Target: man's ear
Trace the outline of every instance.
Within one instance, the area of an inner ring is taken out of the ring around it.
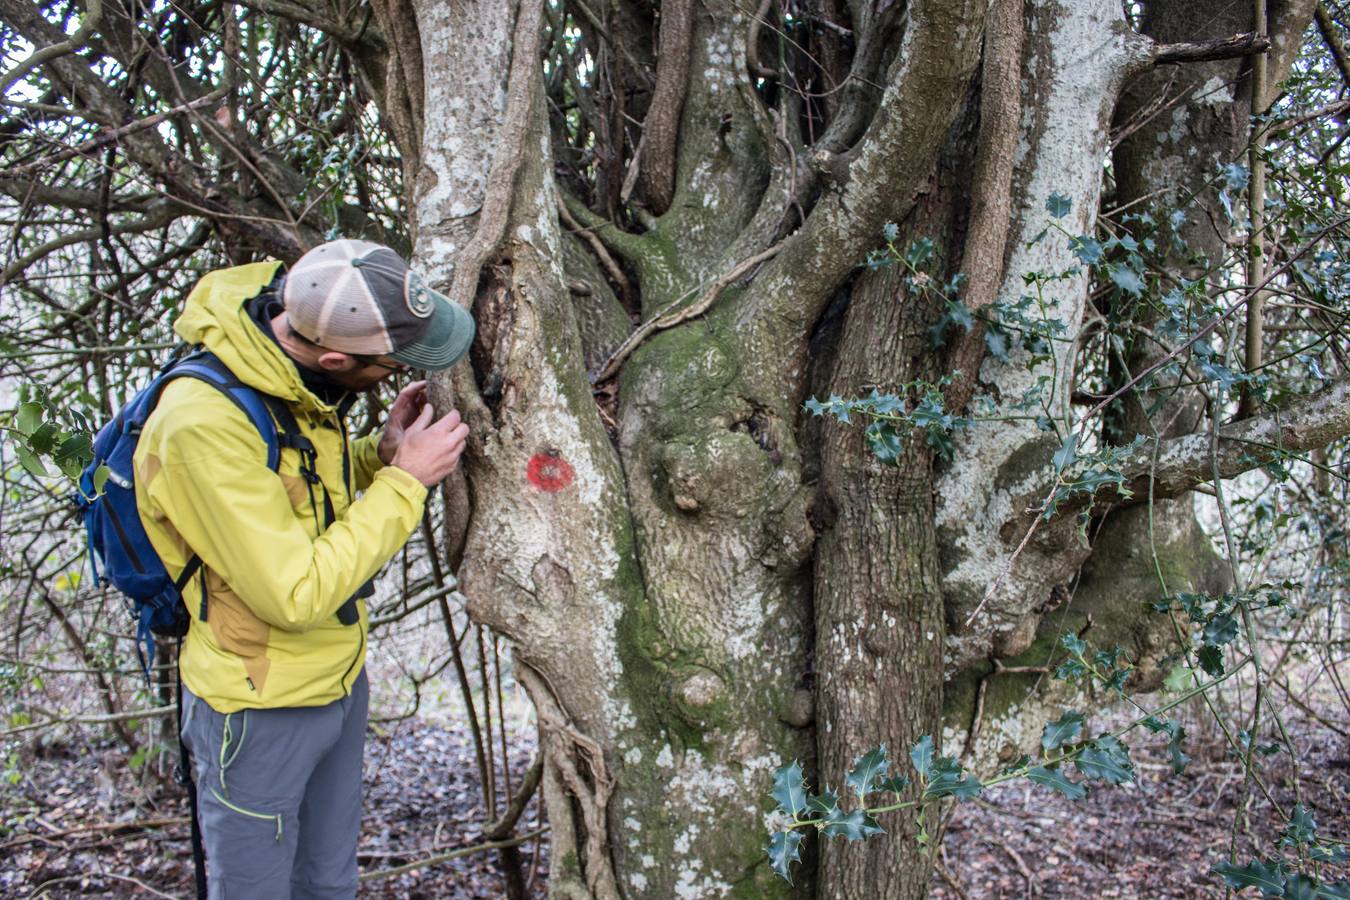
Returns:
[[[319,356],[317,362],[324,371],[350,371],[360,367],[360,363],[350,355],[336,351],[324,351]]]

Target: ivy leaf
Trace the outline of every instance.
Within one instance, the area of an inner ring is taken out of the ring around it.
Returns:
[[[1263,896],[1276,897],[1282,896],[1286,879],[1278,864],[1270,865],[1257,860],[1240,867],[1225,860],[1211,867],[1211,873],[1220,875],[1229,887],[1240,889],[1248,887],[1257,887]]]
[[[889,758],[884,744],[861,756],[855,761],[854,768],[846,777],[846,784],[853,789],[860,801],[869,793],[874,791],[879,780],[885,775],[889,765]]]
[[[1291,847],[1314,843],[1317,838],[1318,827],[1314,816],[1302,803],[1298,803],[1292,809],[1289,822],[1282,834],[1281,845]]]
[[[769,846],[766,849],[774,871],[791,885],[791,863],[800,861],[800,846],[805,836],[797,830],[773,833]]]
[[[1073,741],[1080,732],[1084,723],[1084,715],[1072,710],[1065,710],[1057,721],[1046,724],[1044,728],[1041,743],[1044,750],[1053,750]]]
[[[1099,779],[1115,785],[1128,783],[1134,780],[1133,766],[1128,754],[1128,749],[1115,738],[1108,734],[1097,739],[1075,759],[1076,766],[1085,777],[1092,779]]]
[[[1046,204],[1046,209],[1053,218],[1062,218],[1070,213],[1072,206],[1072,202],[1070,198],[1056,192],[1051,194],[1048,198]]]
[[[1071,800],[1081,800],[1087,795],[1087,788],[1080,782],[1073,781],[1059,768],[1051,769],[1040,765],[1027,770],[1027,778],[1034,783],[1051,789]]]
[[[780,768],[774,772],[774,784],[771,794],[783,812],[795,819],[806,807],[806,793],[802,767],[795,759],[791,764]]]
[[[933,740],[931,735],[924,735],[913,745],[910,751],[910,758],[921,779],[927,779],[931,769],[934,752]]]
[[[1076,449],[1078,444],[1079,436],[1076,432],[1068,436],[1059,450],[1053,456],[1052,463],[1057,474],[1062,472],[1066,468],[1074,463],[1077,459]]]
[[[819,794],[811,795],[807,798],[806,805],[809,810],[821,813],[828,819],[838,811],[838,796],[828,789],[824,789]]]

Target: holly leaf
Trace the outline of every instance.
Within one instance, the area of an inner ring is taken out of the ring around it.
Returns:
[[[1061,447],[1053,456],[1052,463],[1057,474],[1061,472],[1077,460],[1076,448],[1080,436],[1076,433],[1071,433],[1065,440]]]
[[[43,408],[39,403],[30,401],[20,405],[15,413],[15,428],[24,435],[31,435],[43,422]]]
[[[903,440],[891,423],[878,421],[870,423],[864,433],[870,450],[879,461],[887,465],[896,466],[903,451]]]
[[[1319,895],[1317,882],[1300,874],[1296,873],[1289,875],[1284,885],[1282,896],[1294,900],[1315,900]]]
[[[838,809],[838,796],[828,789],[824,789],[818,794],[811,795],[807,798],[806,805],[809,810],[821,813],[827,818],[833,815]]]
[[[795,818],[806,808],[806,793],[802,767],[795,759],[791,764],[780,768],[774,772],[774,783],[771,795],[778,803],[780,809],[786,814]]]
[[[1301,803],[1297,803],[1291,811],[1289,823],[1282,832],[1281,845],[1289,847],[1315,843],[1317,839],[1318,828],[1314,815]]]
[[[953,758],[941,757],[934,760],[930,768],[931,777],[924,793],[926,799],[939,799],[950,795],[961,801],[967,801],[979,796],[983,789],[983,784],[975,776],[964,773],[959,763]]]
[[[792,885],[791,868],[791,863],[800,861],[800,846],[805,836],[797,830],[774,833],[766,850],[775,873]]]
[[[1119,289],[1136,297],[1141,296],[1145,288],[1145,284],[1138,274],[1130,267],[1123,265],[1117,265],[1112,267],[1109,274],[1112,281]]]
[[[1224,645],[1234,640],[1238,634],[1238,624],[1232,615],[1222,614],[1216,616],[1207,623],[1203,630],[1203,639],[1207,644],[1218,645]]]
[[[1084,784],[1073,781],[1059,768],[1052,769],[1041,766],[1029,768],[1026,775],[1033,783],[1047,787],[1071,800],[1080,800],[1086,796],[1087,790]]]
[[[1247,887],[1257,887],[1263,896],[1277,897],[1282,895],[1286,878],[1277,864],[1270,865],[1256,859],[1246,865],[1240,867],[1225,860],[1213,866],[1210,871],[1222,877],[1226,885],[1240,890]]]
[[[876,785],[885,774],[889,766],[889,758],[884,744],[855,759],[854,768],[846,775],[846,783],[855,793],[860,800],[876,789]]]
[[[908,777],[901,775],[896,775],[881,782],[878,786],[878,790],[891,792],[898,796],[909,786],[910,782]]]
[[[1068,215],[1072,208],[1072,202],[1070,198],[1057,192],[1051,194],[1047,199],[1046,208],[1052,217],[1058,219]]]
[[[924,735],[913,745],[910,751],[910,759],[921,779],[927,779],[931,768],[934,755],[934,745],[931,735]]]
[[[1221,647],[1209,644],[1204,644],[1197,653],[1197,660],[1204,671],[1215,678],[1224,674],[1223,655]]]
[[[835,816],[827,822],[823,830],[826,836],[834,837],[841,836],[851,841],[863,840],[874,835],[885,833],[872,816],[862,809],[856,809],[844,816],[841,811],[837,811]]]
[[[985,332],[984,338],[987,349],[991,356],[1000,361],[1006,361],[1008,357],[1008,344],[1006,336],[999,330],[995,328],[988,328]]]
[[[27,472],[35,477],[47,476],[49,472],[39,457],[27,447],[16,443],[14,449],[19,462]]]
[[[1171,720],[1164,720],[1154,716],[1150,716],[1142,722],[1149,730],[1155,733],[1165,733],[1169,735],[1168,751],[1172,768],[1175,774],[1180,774],[1184,772],[1191,758],[1181,749],[1181,743],[1185,736],[1185,727],[1179,723]]]
[[[1118,785],[1134,781],[1133,765],[1128,756],[1128,749],[1115,738],[1108,734],[1093,741],[1092,745],[1082,751],[1075,760],[1075,765],[1084,776],[1090,779],[1097,779]]]
[[[1045,751],[1053,750],[1073,741],[1081,731],[1084,721],[1084,715],[1072,710],[1065,710],[1057,721],[1046,724],[1044,728],[1041,743]]]

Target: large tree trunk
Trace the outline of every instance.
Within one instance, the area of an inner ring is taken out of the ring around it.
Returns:
[[[754,83],[769,45],[738,5],[701,4],[662,15],[659,38],[641,37],[640,14],[617,4],[579,27],[630,36],[613,58],[641,66],[660,45],[637,171],[614,168],[583,198],[553,178],[558,139],[536,60],[544,10],[533,0],[455,5],[417,0],[425,95],[415,199],[418,262],[474,311],[481,327],[471,366],[439,384],[439,399],[456,398],[475,429],[462,501],[471,515],[460,574],[474,616],[511,638],[516,663],[539,711],[547,759],[543,789],[553,830],[553,892],[559,896],[768,896],[788,891],[763,857],[765,798],[772,770],[797,757],[837,784],[853,756],[883,741],[898,751],[942,726],[943,677],[1028,650],[1047,599],[1090,555],[1071,523],[1046,525],[1006,575],[1018,537],[1007,531],[1058,442],[1021,423],[971,432],[950,464],[936,465],[921,441],[911,441],[896,468],[879,465],[854,427],[804,422],[799,405],[813,387],[850,395],[942,374],[949,360],[927,344],[936,303],[905,291],[894,270],[855,276],[887,221],[901,222],[902,240],[930,237],[943,246],[937,271],[979,268],[991,298],[1016,299],[1027,271],[1063,271],[1074,263],[1064,240],[1031,240],[1049,224],[1048,195],[1071,197],[1070,232],[1092,231],[1115,99],[1127,75],[1151,63],[1151,42],[1128,29],[1110,0],[999,7],[1025,23],[1025,47],[1014,44],[1003,70],[1021,65],[1020,90],[976,91],[985,3],[911,2],[903,17],[854,8],[855,62],[868,76],[842,94],[846,108],[823,134],[802,134],[796,101]],[[898,821],[889,841],[827,847],[818,879],[827,896],[924,896],[929,868]],[[978,380],[1009,402],[1046,371],[1068,372],[1075,354],[1067,345],[1038,372],[1017,361],[985,361]],[[1056,281],[1045,299],[1052,314],[1077,329],[1087,292],[1083,276]],[[998,750],[1013,728],[1005,710],[980,747]],[[949,722],[965,727],[970,690],[948,700]],[[635,192],[637,231],[608,220]],[[644,328],[623,345],[628,297]],[[988,227],[998,210],[1012,211],[1011,229]],[[812,891],[813,869],[807,865],[796,890]]]

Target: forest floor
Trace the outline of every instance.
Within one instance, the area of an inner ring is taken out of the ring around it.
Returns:
[[[1221,752],[1220,739],[1197,720],[1188,722],[1187,752],[1194,758],[1184,775],[1172,775],[1162,741],[1147,735],[1130,741],[1139,776],[1136,785],[1096,790],[1085,802],[1073,803],[1026,784],[1009,783],[954,811],[941,850],[947,874],[933,879],[933,898],[1187,898],[1223,896],[1221,886],[1208,869],[1227,855],[1234,813],[1242,791],[1241,765]],[[58,743],[27,753],[13,783],[0,783],[0,896],[182,897],[191,895],[192,868],[185,804],[177,788],[137,786],[122,754],[109,747],[80,748]],[[367,743],[365,812],[359,853],[361,870],[366,876],[480,842],[479,829],[484,818],[473,751],[466,729],[410,718],[380,726]],[[1290,709],[1287,724],[1297,745],[1305,804],[1314,811],[1322,836],[1350,837],[1350,739]],[[362,898],[496,898],[504,895],[496,854],[489,851],[362,882]],[[1239,834],[1239,854],[1246,862],[1254,835],[1268,851],[1278,843],[1278,828],[1264,797],[1251,805],[1250,831]],[[1279,752],[1262,762],[1274,798],[1287,809],[1293,804],[1290,755]],[[519,847],[533,896],[544,896],[547,873],[547,839]],[[534,751],[526,739],[511,747],[513,772],[523,773]],[[529,809],[517,829],[525,834],[539,827],[537,809]],[[1343,865],[1333,878],[1348,877]]]

